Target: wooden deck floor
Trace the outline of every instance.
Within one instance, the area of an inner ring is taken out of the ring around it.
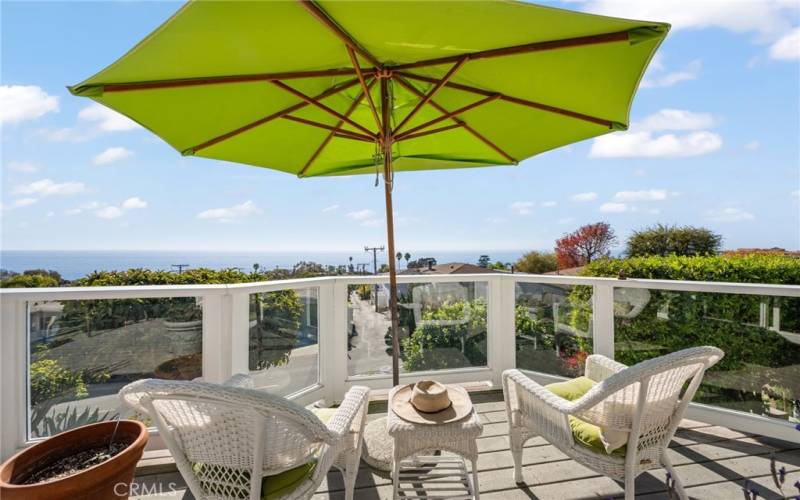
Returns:
[[[682,423],[669,452],[679,474],[692,498],[703,499],[745,499],[742,488],[745,482],[758,491],[758,499],[793,498],[800,494],[794,483],[800,480],[800,445],[743,433],[725,428],[687,420]],[[501,393],[495,391],[471,395],[484,424],[484,433],[478,441],[480,456],[478,463],[481,499],[499,500],[619,498],[624,493],[620,485],[576,463],[541,438],[534,438],[527,443],[523,456],[525,485],[517,485],[512,478],[513,462],[508,448],[507,425]],[[164,492],[134,498],[152,500],[156,498],[193,498],[177,473],[136,477],[142,493]],[[391,479],[385,474],[376,472],[362,462],[357,481],[355,499],[360,500],[391,499],[392,492]],[[669,499],[665,483],[665,471],[657,470],[642,475],[636,480],[637,498],[650,499]],[[342,480],[339,471],[332,471],[315,496],[315,500],[344,498]],[[776,485],[770,471],[770,458],[774,455],[778,469],[784,466],[787,473],[782,492]],[[386,402],[373,402],[370,407],[370,418],[378,418],[386,412]]]

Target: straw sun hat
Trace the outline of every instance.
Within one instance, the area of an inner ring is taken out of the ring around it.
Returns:
[[[438,382],[425,380],[401,388],[395,392],[391,405],[393,411],[401,418],[412,423],[431,424],[440,424],[454,422],[467,416],[472,411],[472,403],[466,390],[457,386],[446,386]]]

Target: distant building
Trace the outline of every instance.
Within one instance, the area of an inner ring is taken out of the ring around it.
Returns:
[[[442,274],[467,274],[490,273],[502,273],[502,271],[482,267],[473,264],[454,262],[442,264],[438,264],[431,262],[425,267],[408,268],[398,272],[398,274],[407,275],[419,275]]]

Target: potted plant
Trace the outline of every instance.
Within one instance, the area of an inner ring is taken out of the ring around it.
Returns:
[[[202,310],[197,304],[195,298],[178,298],[171,300],[165,313],[164,325],[170,334],[188,342],[192,342],[198,340],[202,330]]]
[[[148,438],[147,426],[133,419],[103,422],[74,428],[41,441],[19,452],[0,466],[0,497],[4,500],[20,500],[99,499],[128,498],[129,487],[134,475],[136,465],[141,457]]]

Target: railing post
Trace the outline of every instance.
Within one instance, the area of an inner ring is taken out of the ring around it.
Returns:
[[[612,283],[606,283],[593,285],[592,303],[593,345],[594,353],[603,355],[612,359],[614,358],[615,343],[614,336],[614,288]]]
[[[250,294],[246,292],[237,292],[222,297],[230,297],[231,317],[230,342],[228,343],[230,347],[230,352],[225,355],[225,359],[230,361],[230,365],[224,364],[223,366],[226,378],[234,374],[249,372],[249,351],[250,345],[249,341],[250,327]],[[225,342],[224,336],[222,341]]]
[[[2,383],[0,387],[0,461],[4,461],[25,444],[28,414],[27,407],[27,337],[27,302],[2,298],[0,302],[0,379]]]
[[[202,325],[203,329],[202,340],[202,376],[205,381],[220,383],[229,377],[232,367],[232,356],[233,296],[228,293],[221,295],[207,295],[202,297]]]
[[[348,375],[348,305],[347,283],[333,278],[330,283],[320,287],[320,379],[323,385],[326,402],[331,404],[340,402],[345,392]]]
[[[513,275],[499,275],[491,277],[488,281],[487,326],[488,350],[489,357],[488,363],[492,371],[492,381],[496,386],[500,386],[502,371],[516,367],[515,299],[515,280]]]

